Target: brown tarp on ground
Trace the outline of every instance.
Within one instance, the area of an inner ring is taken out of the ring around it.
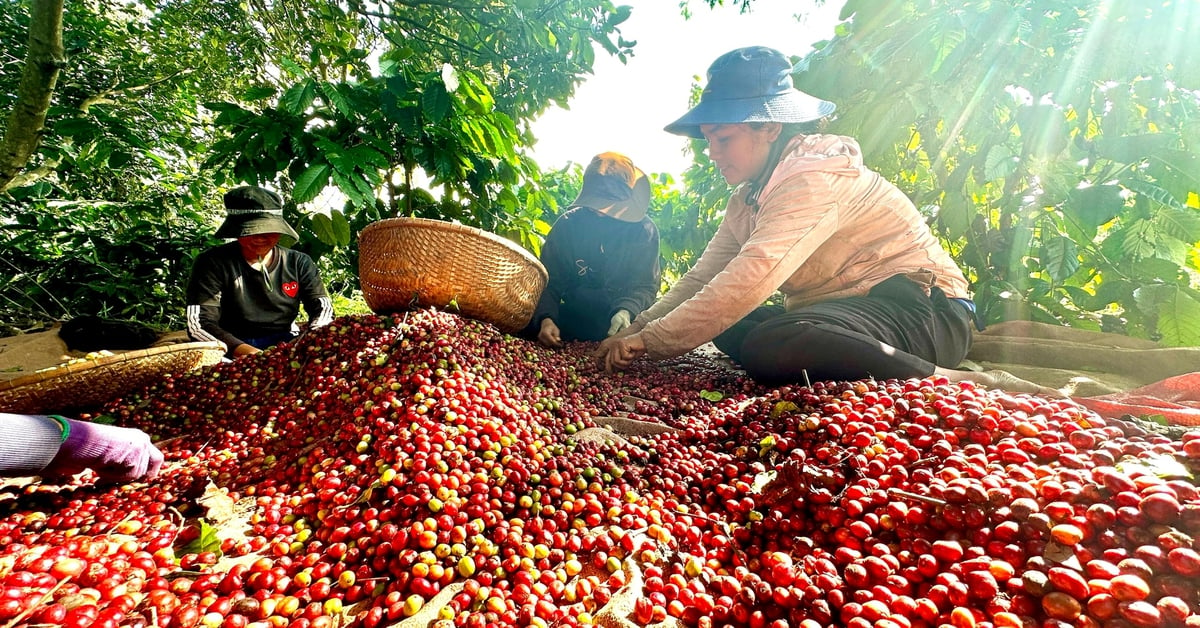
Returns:
[[[1172,424],[1200,425],[1200,347],[1162,347],[1152,341],[1026,321],[1011,321],[994,325],[975,336],[966,366],[1007,371],[1021,378],[1058,390],[1104,416],[1132,415],[1142,417],[1160,415]]]

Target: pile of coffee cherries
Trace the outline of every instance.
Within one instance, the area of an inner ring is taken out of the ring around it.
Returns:
[[[163,381],[84,417],[140,428],[153,435],[168,458],[162,475],[140,484],[100,485],[87,473],[64,485],[11,484],[0,491],[0,626],[311,628],[346,626],[525,626],[638,625],[897,628],[947,626],[1200,627],[1200,429],[1168,437],[1119,419],[1105,419],[1073,403],[928,379],[838,382],[766,388],[716,359],[698,353],[612,375],[593,368],[587,343],[553,351],[448,313],[425,309],[395,315],[346,317],[272,350]],[[671,428],[642,431],[610,416]]]

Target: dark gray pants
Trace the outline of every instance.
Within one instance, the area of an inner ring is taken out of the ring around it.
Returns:
[[[964,304],[948,299],[936,286],[927,297],[922,287],[904,276],[897,275],[873,287],[867,295],[821,302],[788,313],[778,306],[760,307],[713,340],[715,345],[745,368],[749,375],[760,382],[774,385],[803,382],[806,372],[809,381],[906,378],[931,376],[935,366],[955,368],[966,355],[971,345],[973,314]]]

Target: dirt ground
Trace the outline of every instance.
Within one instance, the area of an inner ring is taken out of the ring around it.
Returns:
[[[0,339],[0,381],[10,380],[37,372],[38,370],[55,367],[74,357],[57,333],[57,327],[49,331],[17,335]]]
[[[85,356],[84,352],[70,351],[65,343],[58,335],[57,326],[51,330],[0,338],[0,381],[6,381],[32,374],[44,369],[54,368],[73,358]],[[162,335],[154,346],[189,341],[185,331],[175,331]]]

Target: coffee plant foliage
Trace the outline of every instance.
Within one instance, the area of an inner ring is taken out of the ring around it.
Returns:
[[[0,262],[0,300],[4,314],[0,319],[0,333],[7,334],[38,329],[42,324],[89,314],[110,318],[140,321],[162,329],[182,328],[184,304],[182,287],[186,282],[193,257],[205,248],[217,244],[208,217],[184,205],[137,203],[60,202],[9,204],[0,225],[0,247],[6,252]]]
[[[590,69],[598,50],[624,58],[633,47],[617,30],[630,11],[604,0],[574,0],[546,5],[522,2],[405,3],[401,8],[291,1],[266,4],[230,2],[124,3],[103,1],[67,6],[62,16],[66,53],[39,148],[3,191],[19,207],[7,217],[6,228],[52,206],[74,208],[62,229],[92,235],[74,239],[74,247],[124,239],[120,224],[140,224],[154,234],[192,234],[177,250],[188,257],[203,247],[220,218],[219,192],[239,184],[256,183],[276,188],[288,198],[287,217],[302,234],[298,247],[317,258],[332,289],[351,298],[356,290],[356,233],[374,220],[403,214],[460,221],[506,234],[535,251],[548,227],[537,220],[552,202],[538,182],[540,171],[522,149],[534,141],[528,124],[552,103],[565,103]],[[124,312],[131,307],[119,298],[161,281],[148,263],[128,265],[119,273],[90,268],[112,285],[85,282],[72,294],[90,310]],[[9,0],[0,18],[0,37],[8,51],[25,51],[32,13],[28,3]],[[15,53],[0,64],[0,111],[14,110],[24,59]],[[46,257],[55,246],[37,247],[22,239],[22,252],[41,263],[36,279],[44,285],[70,282],[64,266]],[[58,316],[73,308],[54,302],[49,289],[19,295],[25,312]],[[0,277],[8,287],[34,279],[28,273],[10,267]],[[80,262],[106,259],[100,249],[72,252]],[[198,216],[189,229],[177,229],[175,211]],[[143,322],[174,325],[170,308],[155,306],[164,316]],[[180,299],[184,281],[178,278],[169,299]],[[106,211],[128,214],[109,221]]]
[[[1200,174],[1200,135],[1195,121],[1200,110],[1200,51],[1191,35],[1200,24],[1200,9],[1188,2],[1162,3],[1034,0],[941,3],[924,0],[847,1],[835,38],[821,43],[797,65],[796,84],[801,89],[839,103],[830,131],[859,138],[867,161],[912,197],[971,279],[977,303],[988,322],[1019,318],[1150,337],[1175,346],[1200,344]]]
[[[546,232],[578,189],[560,185],[565,173],[543,172],[527,155],[533,120],[550,105],[567,101],[599,51],[625,58],[634,47],[619,34],[629,9],[601,1],[424,4],[374,10],[358,3],[331,5],[292,0],[268,5],[221,2],[146,4],[137,9],[99,3],[69,6],[64,15],[68,63],[62,72],[40,150],[6,192],[19,207],[6,218],[4,237],[20,251],[0,274],[14,310],[59,315],[76,308],[146,317],[145,322],[172,325],[183,284],[173,256],[116,267],[98,242],[117,243],[131,259],[169,241],[185,259],[208,244],[220,218],[219,191],[243,183],[261,183],[285,192],[288,218],[303,235],[298,247],[317,258],[333,291],[352,298],[356,287],[356,233],[373,220],[404,215],[456,220],[504,234],[536,253]],[[1200,314],[1196,147],[1196,50],[1185,41],[1198,12],[1181,2],[1146,8],[1135,2],[983,1],[949,4],[915,0],[847,1],[836,36],[799,61],[796,85],[840,105],[829,131],[858,137],[869,163],[912,196],[970,278],[981,311],[989,322],[1017,318],[1129,333],[1175,345],[1200,344]],[[658,174],[651,214],[660,228],[666,281],[685,273],[720,222],[728,188],[695,144],[696,161],[679,182]],[[23,50],[28,18],[19,2],[0,17],[0,35],[9,50]],[[14,55],[0,70],[0,109],[11,109],[22,62]],[[89,277],[75,288],[24,290],[31,281],[55,287],[73,277]],[[68,257],[86,270],[54,260],[69,242]],[[45,224],[45,245],[27,234]]]
[[[235,101],[206,103],[217,115],[213,122],[220,136],[205,165],[236,181],[282,181],[298,204],[326,195],[345,200],[329,213],[330,222],[350,227],[341,231],[321,229],[314,233],[324,245],[340,247],[350,243],[361,226],[383,217],[412,216],[454,220],[504,234],[535,252],[548,228],[541,217],[555,204],[540,182],[540,169],[523,150],[535,141],[529,125],[552,103],[565,103],[591,68],[596,47],[623,58],[634,44],[621,38],[618,26],[629,16],[629,8],[591,0],[576,0],[543,6],[524,3],[473,3],[404,6],[373,12],[352,4],[340,19],[373,36],[329,43],[320,53],[325,61],[355,59],[330,73],[328,63],[307,67],[284,62],[290,80],[272,89],[253,89]],[[366,55],[377,61],[371,64],[361,62]]]

